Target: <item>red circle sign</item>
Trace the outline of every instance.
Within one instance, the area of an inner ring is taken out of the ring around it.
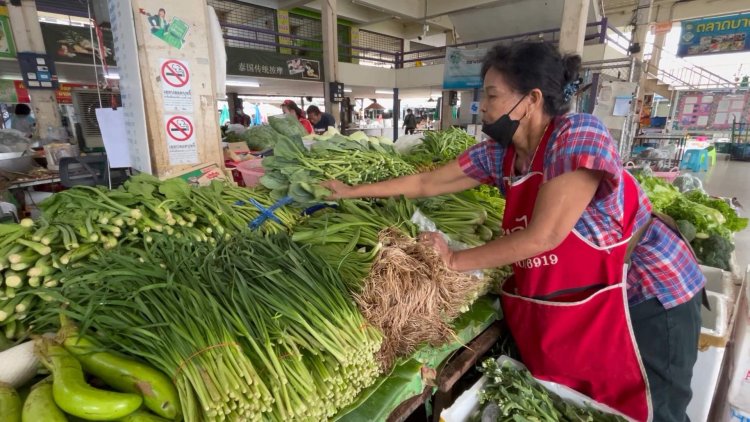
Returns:
[[[168,120],[166,126],[167,130],[167,134],[175,141],[180,142],[186,141],[192,137],[193,133],[193,124],[186,118],[182,116],[174,116]]]
[[[176,88],[184,87],[189,81],[190,76],[187,67],[182,63],[176,60],[168,60],[161,66],[161,75],[164,81],[169,85]]]

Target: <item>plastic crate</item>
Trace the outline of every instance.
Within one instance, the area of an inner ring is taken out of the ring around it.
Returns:
[[[250,160],[242,162],[237,166],[236,170],[241,174],[246,187],[253,187],[259,184],[260,178],[265,174],[265,170],[262,166],[262,160],[258,159],[254,160]]]
[[[716,148],[717,153],[728,154],[731,152],[731,143],[727,142],[716,142],[714,145]]]
[[[731,159],[733,160],[746,161],[750,161],[750,144],[731,144]]]
[[[676,167],[667,172],[653,172],[653,176],[656,177],[663,179],[669,183],[673,183],[676,178],[680,175],[680,170]]]

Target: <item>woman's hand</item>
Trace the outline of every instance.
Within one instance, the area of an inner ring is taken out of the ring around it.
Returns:
[[[436,232],[425,232],[419,235],[419,240],[424,244],[433,247],[440,256],[448,269],[454,269],[452,263],[454,254],[441,234]]]
[[[350,198],[350,195],[353,188],[346,184],[337,180],[330,180],[321,183],[321,186],[331,191],[331,195],[330,195],[325,199],[329,200],[334,200]]]

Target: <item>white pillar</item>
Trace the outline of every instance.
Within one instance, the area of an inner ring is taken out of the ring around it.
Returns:
[[[338,76],[338,42],[337,19],[337,0],[323,0],[321,13],[322,21],[323,43],[324,83],[325,102],[326,110],[334,116],[340,122],[340,104],[332,102],[330,87],[330,82],[337,82]]]
[[[579,55],[583,55],[584,40],[586,32],[590,0],[565,0],[564,2],[560,33],[559,49],[564,53],[574,53]]]
[[[17,52],[30,52],[42,54],[46,53],[37,11],[35,0],[22,0],[21,6],[14,6],[8,1],[7,5],[13,34]],[[54,89],[29,89],[31,104],[36,120],[36,136],[43,137],[47,136],[47,128],[55,128],[61,126],[61,119]]]

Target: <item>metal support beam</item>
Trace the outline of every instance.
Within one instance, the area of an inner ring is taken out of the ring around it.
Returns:
[[[337,0],[322,0],[322,19],[323,41],[324,82],[324,91],[326,111],[334,116],[340,115],[340,107],[338,103],[332,102],[330,83],[338,81],[338,64],[339,60],[338,53],[337,12]]]
[[[393,92],[393,138],[394,142],[398,140],[400,127],[399,123],[399,119],[401,112],[399,93],[399,89],[394,87]]]

